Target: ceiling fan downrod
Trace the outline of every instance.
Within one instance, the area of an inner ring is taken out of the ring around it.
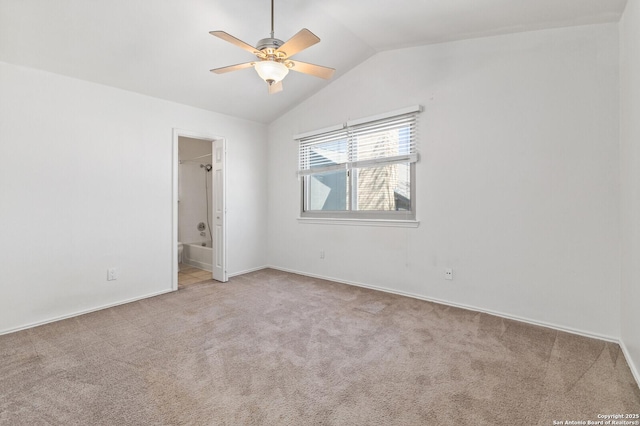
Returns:
[[[269,55],[273,55],[279,47],[285,43],[283,41],[275,38],[274,35],[274,0],[271,0],[271,28],[270,37],[259,40],[256,46],[258,51],[263,51]],[[261,59],[273,60],[275,58],[267,56],[267,57]]]
[[[271,0],[271,29],[270,36],[273,40],[274,36],[274,0]]]

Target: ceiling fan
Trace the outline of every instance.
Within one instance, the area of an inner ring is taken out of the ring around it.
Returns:
[[[285,42],[274,37],[274,0],[271,0],[271,30],[270,37],[259,40],[256,48],[223,31],[211,31],[210,34],[235,45],[255,55],[258,60],[209,70],[217,75],[246,68],[254,67],[261,78],[268,84],[269,94],[277,93],[283,90],[282,81],[290,69],[291,70],[311,75],[325,79],[329,79],[333,76],[335,69],[303,62],[290,60],[292,56],[309,47],[319,42],[319,38],[305,27]]]

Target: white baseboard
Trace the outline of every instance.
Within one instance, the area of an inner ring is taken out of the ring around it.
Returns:
[[[228,274],[228,278],[230,278],[254,272],[261,270],[271,268],[268,266],[259,266],[261,267],[257,267],[237,272],[229,273]],[[275,269],[277,268],[272,268]]]
[[[213,265],[195,260],[186,258],[183,260],[183,264],[193,266],[199,269],[205,270],[209,272],[212,272]]]
[[[623,341],[617,338],[545,322],[466,305],[397,290],[329,277],[270,265],[253,268],[228,274],[229,278],[269,268],[285,272],[331,281],[408,297],[454,307],[493,315],[504,318],[531,324],[583,336],[607,341],[619,344],[635,380],[640,387],[640,374]],[[54,322],[97,311],[168,293],[175,290],[169,289],[109,304],[104,305],[66,315],[60,316],[43,321],[36,322],[12,329],[0,330],[0,335],[7,334]]]
[[[619,340],[619,344],[622,350],[624,356],[635,380],[640,388],[640,372],[635,364],[633,359],[630,354],[623,340]]]
[[[546,322],[490,310],[469,305],[462,304],[425,296],[413,293],[400,291],[393,289],[365,284],[341,279],[303,272],[275,266],[269,266],[269,268],[282,271],[325,280],[361,287],[422,300],[472,311],[484,313],[504,318],[566,332],[573,334],[620,344],[619,338],[581,330]]]
[[[148,298],[168,293],[175,290],[169,289],[158,292],[152,293],[146,295],[120,301],[84,310],[78,311],[77,312],[52,318],[46,320],[30,323],[26,325],[15,328],[3,330],[0,330],[0,335],[7,334],[39,326],[74,317],[108,308],[125,304]]]

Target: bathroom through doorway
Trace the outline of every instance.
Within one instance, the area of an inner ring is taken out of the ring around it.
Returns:
[[[227,282],[226,263],[225,149],[225,138],[181,130],[174,128],[173,149],[173,266],[173,290],[181,286],[212,279],[223,282]]]

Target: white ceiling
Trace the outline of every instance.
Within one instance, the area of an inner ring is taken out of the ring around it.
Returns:
[[[249,61],[253,58],[249,53],[208,34],[212,30],[223,30],[252,45],[270,34],[270,0],[0,0],[0,61],[23,65],[99,83],[230,115],[268,123],[331,82],[291,71],[284,81],[284,92],[269,96],[266,85],[251,68],[220,76],[212,74],[209,69]],[[618,21],[628,0],[288,0],[275,0],[275,36],[285,41],[304,26],[322,38],[320,43],[296,55],[295,59],[336,68],[334,79],[379,51],[461,39],[546,28]]]

